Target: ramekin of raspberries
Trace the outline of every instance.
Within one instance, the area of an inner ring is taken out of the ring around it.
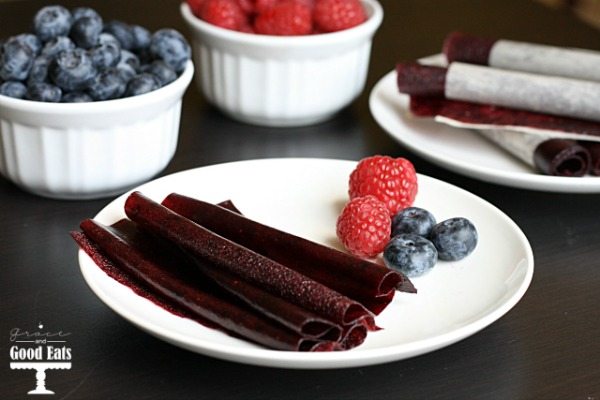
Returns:
[[[336,32],[354,27],[361,24],[367,20],[367,15],[360,0],[186,0],[189,6],[195,16],[209,23],[224,28],[249,33],[288,36]]]
[[[238,120],[253,124],[282,127],[308,125],[326,120],[353,101],[363,91],[367,76],[372,39],[383,18],[383,9],[376,0],[186,0],[181,6],[181,11],[193,34],[194,62],[201,66],[197,82],[206,98],[228,115]]]
[[[33,18],[31,31],[3,39],[0,45],[0,95],[36,101],[73,103],[109,100],[140,95],[160,88],[176,80],[186,67],[191,56],[191,49],[185,38],[177,30],[166,28],[152,33],[142,26],[115,20],[106,21],[93,8],[79,7],[70,10],[60,5],[50,5],[40,9]]]
[[[106,21],[90,7],[69,9],[58,5],[42,7],[33,17],[31,23],[24,21],[23,28],[31,27],[31,31],[7,38],[0,44],[0,160],[0,174],[26,190],[43,196],[66,199],[87,199],[114,195],[143,182],[161,171],[173,157],[177,144],[182,97],[193,77],[194,66],[190,59],[191,48],[180,32],[167,28],[152,33],[140,26],[119,21]]]

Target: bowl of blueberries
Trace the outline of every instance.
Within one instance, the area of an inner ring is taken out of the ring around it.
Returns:
[[[81,7],[69,10],[59,5],[42,7],[34,16],[31,31],[0,40],[0,173],[21,188],[42,196],[65,199],[84,199],[104,197],[120,193],[147,180],[164,169],[173,156],[177,145],[182,98],[193,77],[194,67],[190,60],[191,50],[185,38],[177,30],[166,28],[151,32],[143,27],[119,21],[105,21],[93,8]]]

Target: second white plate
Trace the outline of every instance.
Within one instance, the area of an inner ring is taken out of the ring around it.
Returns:
[[[307,353],[270,350],[230,336],[187,319],[175,316],[110,278],[83,251],[79,252],[80,267],[86,281],[96,295],[119,315],[157,337],[181,347],[200,353],[232,361],[265,366],[289,368],[340,368],[368,365],[403,359],[432,351],[451,344],[477,332],[501,317],[521,299],[530,284],[533,273],[533,255],[528,241],[517,225],[498,209],[480,198],[454,186],[420,174],[416,205],[429,209],[440,221],[455,216],[469,217],[477,227],[480,239],[477,248],[470,256],[459,262],[441,262],[425,276],[413,279],[419,294],[397,293],[393,301],[376,320],[382,331],[371,332],[362,345],[347,352]],[[213,202],[231,199],[249,218],[330,246],[339,246],[335,233],[336,218],[347,199],[348,176],[357,163],[350,161],[311,159],[269,159],[221,164],[177,173],[143,185],[137,189],[158,202],[173,191]],[[95,218],[102,223],[111,224],[124,217],[123,207],[126,194],[107,205]]]
[[[371,111],[376,121],[394,139],[414,152],[436,164],[458,173],[488,182],[526,189],[555,192],[588,193],[600,192],[600,177],[558,177],[539,174],[472,130],[451,127],[426,118],[413,117],[408,112],[408,96],[399,93],[396,82],[396,72],[392,71],[382,78],[373,88],[369,101]]]

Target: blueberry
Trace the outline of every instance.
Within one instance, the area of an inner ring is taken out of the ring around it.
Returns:
[[[41,82],[46,82],[48,75],[48,70],[51,60],[51,59],[43,55],[39,55],[41,56],[36,57],[30,70],[29,75],[27,82],[29,84]]]
[[[140,62],[137,56],[129,51],[125,50],[121,50],[121,55],[120,60],[116,67],[121,77],[126,83],[137,74],[140,68]]]
[[[77,46],[86,49],[88,49],[98,44],[99,37],[103,28],[103,23],[101,17],[91,16],[85,16],[76,20],[73,24],[70,31],[70,36]]]
[[[142,73],[134,77],[128,82],[125,94],[127,96],[135,96],[150,92],[160,88],[160,82],[157,77],[152,74],[146,73]]]
[[[74,49],[76,46],[70,38],[66,36],[58,36],[46,42],[42,50],[41,49],[41,54],[51,59],[53,59],[56,55],[62,51]]]
[[[62,97],[61,102],[66,103],[79,103],[92,102],[93,100],[87,93],[78,91],[74,91],[66,94]]]
[[[126,82],[121,77],[119,73],[116,69],[108,69],[96,75],[88,90],[89,95],[95,100],[99,101],[119,98],[124,94],[126,87]]]
[[[443,260],[454,261],[462,259],[471,253],[477,245],[478,235],[476,228],[468,219],[460,217],[455,217],[441,222],[435,225],[432,230],[430,236],[431,240],[437,249],[439,254],[439,258]]]
[[[145,28],[141,26],[137,25],[131,25],[130,27],[133,38],[133,43],[132,50],[136,50],[136,51],[150,47],[151,39],[151,33]]]
[[[21,41],[8,39],[2,46],[2,51],[0,55],[0,79],[8,81],[9,80],[25,80],[27,77],[33,63],[34,53],[28,45]]]
[[[191,52],[190,46],[182,35],[174,29],[162,29],[157,31],[152,35],[152,39],[150,47],[150,51],[154,58],[161,59],[178,73],[182,71],[185,67],[187,62],[190,58]]]
[[[145,65],[142,71],[150,73],[156,76],[159,80],[162,87],[172,82],[177,79],[177,73],[171,68],[162,60],[156,60],[149,64]]]
[[[114,46],[121,50],[121,45],[119,41],[115,36],[111,34],[106,32],[102,32],[99,36],[99,44],[109,44]]]
[[[135,70],[138,71],[140,68],[141,63],[140,62],[139,58],[133,53],[127,50],[121,50],[121,52],[119,64],[124,63],[128,64],[130,66]]]
[[[96,17],[100,18],[100,14],[98,12],[91,8],[87,7],[76,7],[78,8],[74,8],[71,12],[72,16],[74,22],[83,17]]]
[[[38,11],[34,18],[34,31],[38,38],[44,42],[48,41],[58,36],[64,36],[68,35],[72,21],[72,17],[69,11],[61,6],[56,5],[44,7]]]
[[[137,75],[137,74],[136,70],[132,68],[129,64],[120,62],[115,68],[121,77],[126,83],[130,81],[133,77]]]
[[[27,87],[21,82],[17,81],[6,81],[0,85],[0,95],[21,99],[25,97],[27,91]]]
[[[433,243],[419,235],[411,234],[400,234],[392,238],[384,248],[383,256],[384,262],[388,268],[397,270],[409,277],[415,277],[420,276],[431,269],[436,264],[438,257],[438,253]]]
[[[428,211],[424,209],[416,207],[408,207],[398,212],[392,219],[392,236],[393,236],[403,233],[411,233],[425,237],[428,237],[431,230],[436,223],[435,217]]]
[[[135,44],[135,39],[131,27],[127,24],[123,22],[119,21],[111,21],[106,23],[104,27],[104,31],[111,34],[118,39],[122,48],[129,50],[133,48]]]
[[[60,88],[54,85],[47,83],[42,82],[40,83],[34,83],[28,86],[26,98],[31,100],[47,102],[58,102],[61,100],[62,92]]]
[[[121,47],[118,40],[110,34],[106,33],[102,33],[99,37],[99,44],[90,49],[89,53],[95,67],[100,70],[116,66],[120,59]]]
[[[59,53],[55,59],[51,64],[49,68],[49,73],[53,82],[62,89],[66,91],[81,90],[87,88],[94,78],[96,74],[96,70],[93,65],[92,60],[85,50],[77,48],[78,49],[69,50]]]
[[[12,39],[17,40],[27,45],[32,51],[36,57],[40,52],[42,47],[42,43],[37,36],[30,33],[23,33],[25,34],[20,34],[8,39],[10,40]]]

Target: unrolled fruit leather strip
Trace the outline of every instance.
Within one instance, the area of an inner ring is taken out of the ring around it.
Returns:
[[[443,51],[448,62],[461,62],[484,65],[496,68],[528,72],[540,74],[566,77],[587,80],[600,81],[600,52],[583,49],[561,47],[501,39],[495,39],[476,36],[454,31],[446,37],[443,46]]]
[[[127,216],[146,230],[172,242],[195,257],[207,260],[216,267],[224,269],[272,293],[341,325],[351,325],[360,320],[371,330],[377,330],[373,315],[359,303],[348,298],[301,274],[212,232],[190,220],[149,199],[138,192],[132,192],[125,202],[125,211]]]
[[[414,63],[397,65],[398,88],[401,92],[411,95],[439,96],[454,100],[459,100],[483,104],[494,105],[549,114],[596,121],[600,121],[600,82],[596,82],[505,70],[476,65],[454,62],[447,68],[419,65]],[[441,76],[444,77],[444,86],[441,92]]]
[[[390,302],[398,285],[405,291],[414,292],[414,287],[407,277],[383,266],[359,258],[259,223],[227,209],[199,200],[174,193],[166,197],[162,202],[166,207],[190,219],[212,231],[315,280],[359,302],[378,315]]]
[[[98,265],[110,265],[114,268],[121,269],[138,281],[142,281],[154,294],[167,301],[217,325],[222,329],[267,347],[281,350],[326,351],[337,349],[339,344],[332,342],[323,342],[305,338],[255,313],[243,305],[219,295],[219,292],[199,281],[191,283],[172,272],[151,261],[108,228],[92,220],[86,220],[80,225],[84,233],[74,232],[73,236],[83,250],[90,255]]]

